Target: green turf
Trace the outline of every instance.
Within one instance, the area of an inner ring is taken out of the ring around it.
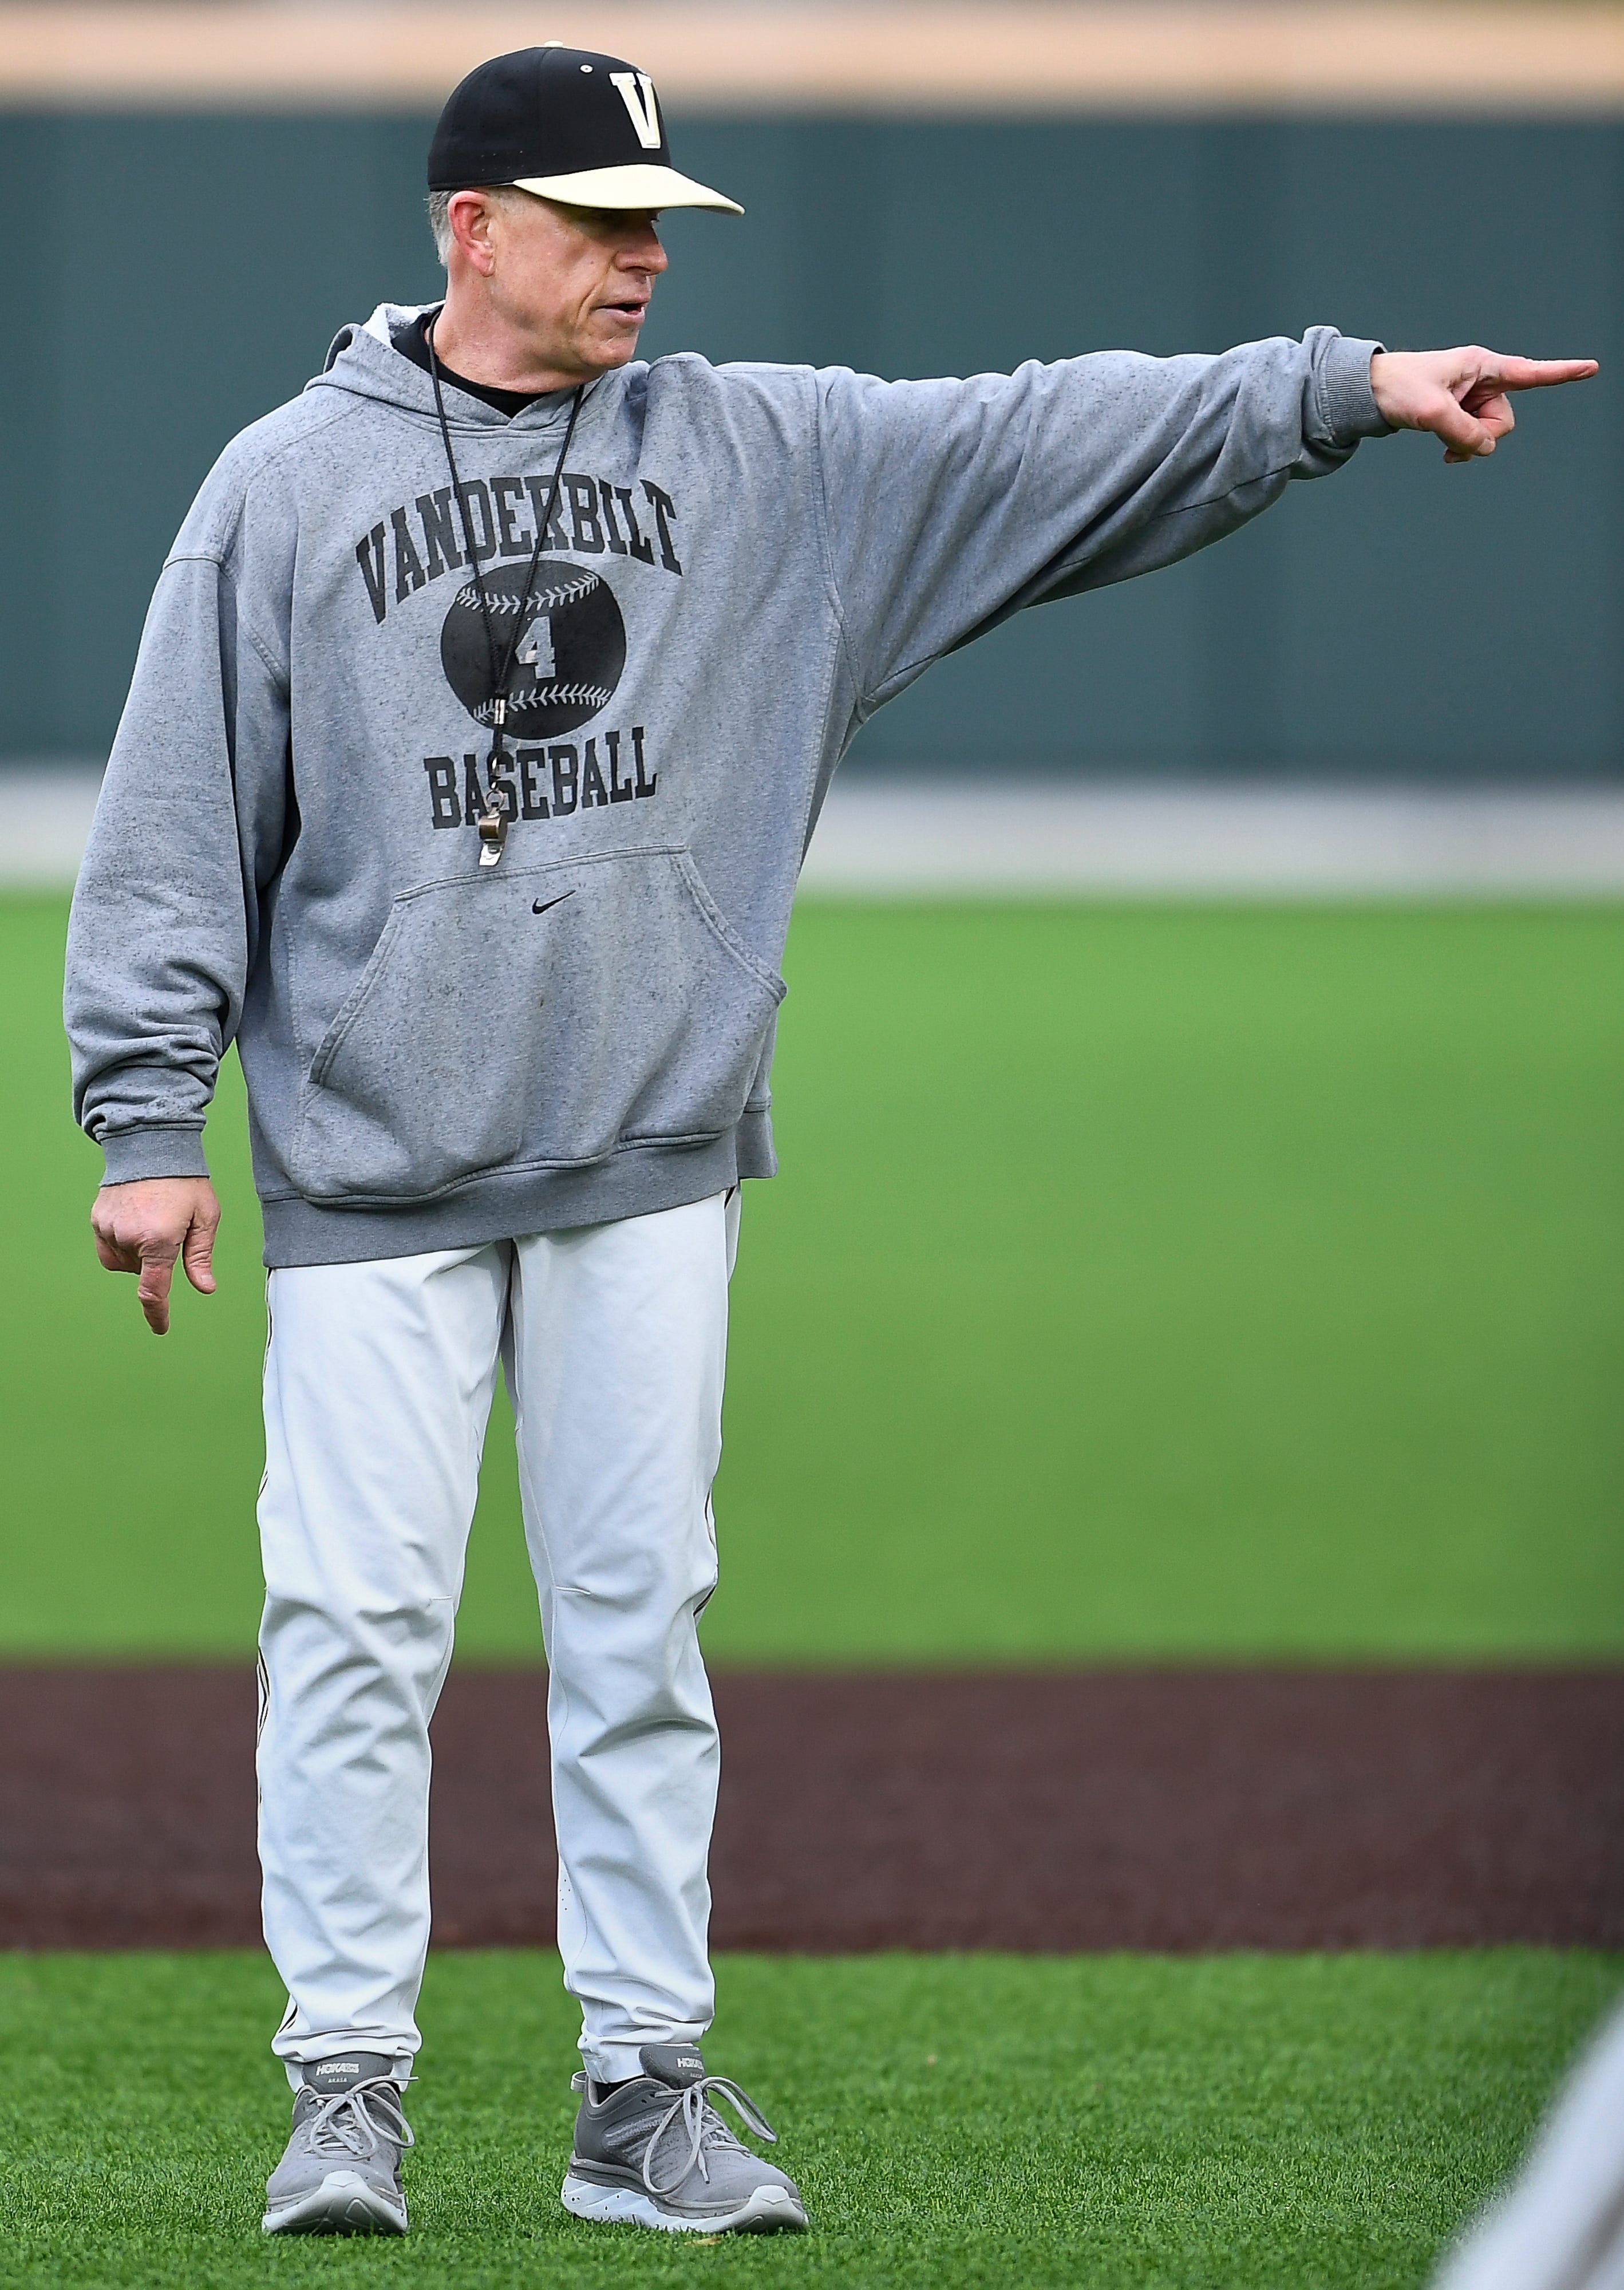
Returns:
[[[1438,2248],[1511,2163],[1569,2054],[1617,1990],[1624,1958],[1511,1950],[1417,1957],[722,1959],[722,2019],[708,2052],[780,2121],[783,2162],[802,2182],[818,2230],[804,2239],[693,2245],[567,2221],[555,2201],[568,2148],[572,2022],[550,1954],[450,1955],[433,1961],[422,2013],[428,2047],[411,2111],[423,2143],[408,2167],[416,2234],[408,2244],[260,2243],[257,2195],[285,2134],[285,2092],[263,2048],[282,2000],[262,1960],[244,1955],[0,1958],[0,2282],[171,2286],[413,2279],[456,2286],[716,2281],[932,2286],[1178,2286],[1178,2290],[1392,2290],[1422,2282]]]
[[[1616,1421],[1624,1357],[1624,909],[1374,910],[808,904],[793,933],[778,1093],[783,1178],[748,1189],[720,1511],[725,1575],[705,1625],[712,1653],[735,1660],[1617,1656],[1624,1648],[1624,1452]],[[185,1298],[165,1345],[140,1330],[130,1285],[99,1273],[83,1234],[96,1157],[68,1129],[56,1005],[61,901],[0,902],[5,1197],[26,1206],[0,1342],[9,1495],[0,1532],[0,1649],[214,1652],[244,1648],[255,1621],[260,1285],[234,1077],[211,1140],[229,1206],[217,1299]],[[534,1651],[534,1599],[522,1572],[511,1464],[493,1437],[469,1572],[461,1647],[492,1657]]]

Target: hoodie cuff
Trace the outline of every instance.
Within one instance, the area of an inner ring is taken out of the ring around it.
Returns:
[[[1380,342],[1338,336],[1329,343],[1316,380],[1320,410],[1335,444],[1348,444],[1364,437],[1395,434],[1377,406],[1370,383],[1371,359],[1386,347]]]
[[[209,1174],[200,1129],[193,1126],[150,1125],[104,1134],[100,1141],[106,1165],[104,1186],[158,1178],[207,1178]]]

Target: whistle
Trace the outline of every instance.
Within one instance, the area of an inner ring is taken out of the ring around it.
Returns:
[[[506,808],[497,800],[493,786],[490,809],[482,811],[476,825],[481,845],[479,862],[482,869],[494,868],[500,861],[507,838],[508,821]],[[507,702],[505,695],[499,694],[493,702],[492,719],[497,740],[491,759],[492,771],[501,755]]]

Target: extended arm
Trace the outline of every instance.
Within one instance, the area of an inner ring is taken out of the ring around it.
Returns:
[[[1175,562],[1236,530],[1277,499],[1290,481],[1330,474],[1350,458],[1361,439],[1405,426],[1435,430],[1456,459],[1481,455],[1511,426],[1507,391],[1583,377],[1593,361],[1534,363],[1474,350],[1393,354],[1319,326],[1299,341],[1276,337],[1219,354],[1156,359],[1116,350],[972,380],[889,384],[840,372],[819,376],[820,434],[832,577],[847,636],[857,723],[938,659],[1028,605],[1116,583]]]

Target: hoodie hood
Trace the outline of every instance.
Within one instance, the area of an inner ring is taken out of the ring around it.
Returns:
[[[348,324],[334,336],[321,372],[307,385],[307,392],[336,389],[438,422],[431,376],[394,347],[394,337],[408,331],[420,317],[443,307],[439,302],[409,307],[383,301],[365,322]],[[540,396],[521,412],[510,417],[444,380],[444,398],[447,420],[456,430],[545,432],[566,419],[574,390],[567,388]],[[584,392],[583,404],[602,391],[604,376]]]

